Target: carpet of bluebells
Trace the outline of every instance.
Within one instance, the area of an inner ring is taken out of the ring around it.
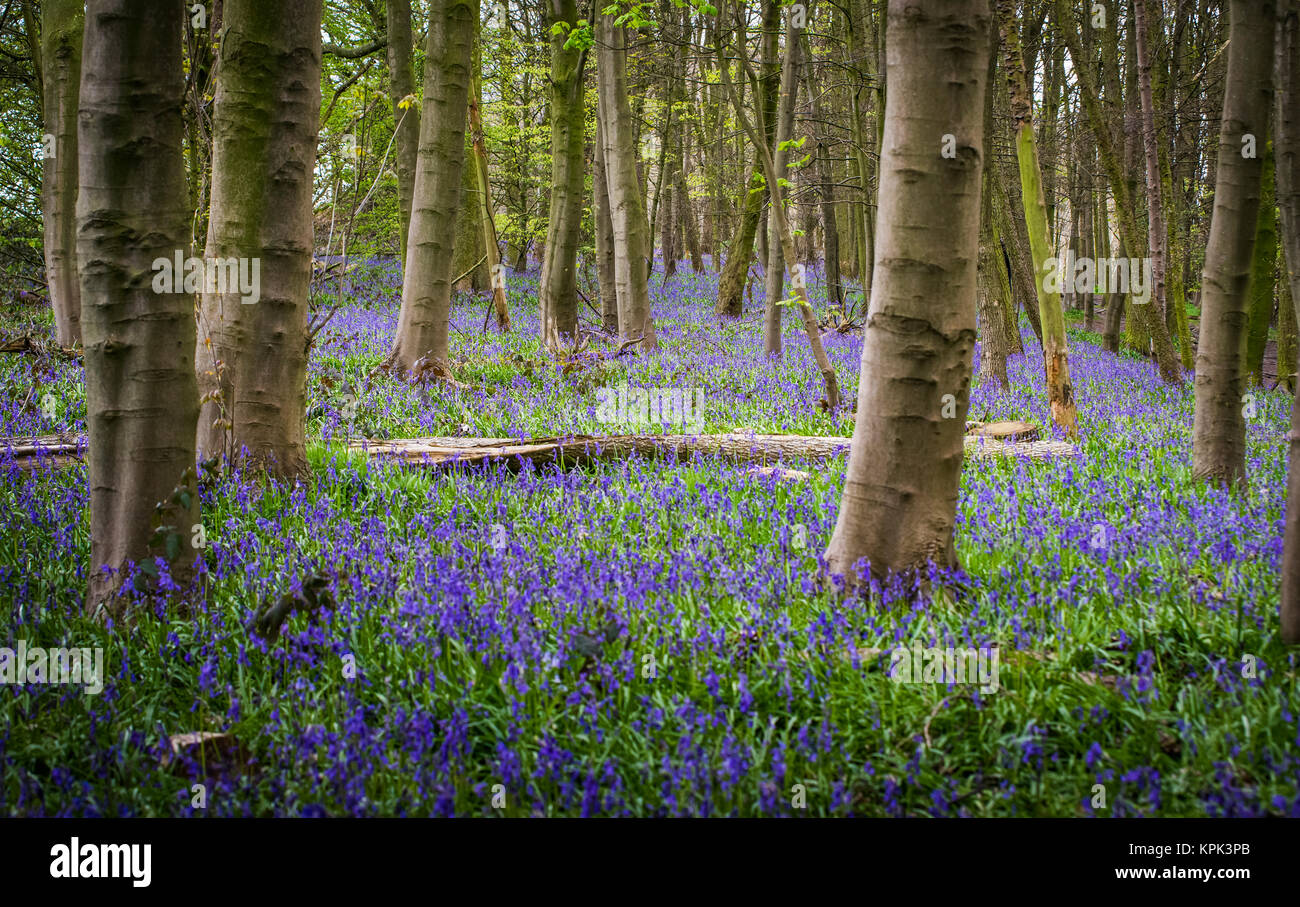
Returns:
[[[1145,359],[1102,352],[1095,336],[1072,328],[1070,366],[1082,418],[1078,456],[1047,461],[968,459],[963,471],[956,543],[962,569],[918,590],[889,583],[846,598],[820,582],[818,561],[835,521],[845,461],[806,465],[810,480],[785,482],[705,457],[681,465],[634,460],[582,469],[408,469],[346,453],[344,437],[547,436],[611,430],[594,421],[598,385],[704,389],[706,430],[849,435],[851,421],[816,407],[822,388],[795,316],[787,314],[784,360],[764,360],[758,312],[724,324],[711,314],[717,275],[685,271],[651,286],[662,351],[598,364],[617,344],[597,342],[560,362],[538,352],[535,271],[508,276],[515,333],[484,332],[485,295],[459,295],[452,322],[453,370],[464,386],[414,386],[372,370],[392,343],[401,284],[392,265],[370,262],[338,290],[345,302],[313,345],[309,386],[310,476],[292,485],[250,475],[210,475],[201,491],[207,546],[200,588],[141,604],[157,616],[106,629],[79,615],[90,560],[85,466],[22,470],[0,445],[0,646],[104,646],[107,681],[98,697],[71,686],[0,685],[0,815],[833,815],[1300,816],[1300,711],[1295,656],[1276,640],[1289,396],[1253,390],[1246,490],[1228,494],[1190,478],[1191,384],[1166,388]],[[0,437],[84,432],[83,374],[76,360],[0,355]],[[911,645],[999,648],[1001,687],[891,681],[879,651]],[[1026,329],[1027,355],[1012,357],[1010,391],[976,383],[969,418],[1050,421],[1037,346]],[[333,602],[319,613],[293,615],[275,646],[247,629],[257,608],[317,577]],[[855,398],[861,336],[829,332],[825,344],[849,399]],[[0,333],[51,332],[48,314],[18,305],[0,314]],[[232,747],[172,750],[173,736],[222,731]]]

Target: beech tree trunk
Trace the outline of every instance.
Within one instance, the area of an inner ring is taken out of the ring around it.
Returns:
[[[826,395],[821,402],[827,412],[836,413],[841,399],[837,375],[825,352],[816,318],[808,300],[804,268],[798,261],[793,233],[787,215],[777,162],[784,166],[781,148],[788,140],[793,118],[779,125],[775,132],[773,149],[765,145],[766,123],[761,119],[761,109],[755,111],[760,117],[757,127],[749,122],[729,77],[724,70],[723,80],[737,118],[750,141],[759,151],[769,195],[776,236],[779,241],[784,259],[792,263],[792,289],[814,360],[822,376]],[[781,72],[782,108],[797,89],[795,75],[797,63],[798,42],[793,12],[786,26],[786,50]],[[742,47],[740,61],[753,80],[752,69]],[[775,308],[769,295],[768,309]]]
[[[1060,294],[1048,290],[1051,269],[1046,265],[1051,249],[1041,169],[1033,128],[1031,100],[1025,78],[1025,66],[1015,25],[1016,14],[1013,0],[998,0],[1004,55],[1006,63],[1024,213],[1035,274],[1035,289],[1042,331],[1043,353],[1049,402],[1054,422],[1072,438],[1077,432],[1077,414],[1068,367],[1068,353]]]
[[[756,148],[739,204],[742,213],[740,226],[727,248],[726,260],[719,278],[719,293],[715,310],[717,314],[730,317],[740,317],[743,311],[743,299],[754,254],[754,245],[768,193],[762,175],[761,152]],[[762,53],[755,105],[763,109],[765,122],[774,122],[777,93],[772,83],[779,79],[778,41],[781,5],[773,0],[765,0],[763,7]],[[725,58],[719,57],[719,67],[730,65]]]
[[[611,333],[620,333],[619,311],[615,275],[613,225],[609,202],[607,177],[601,128],[598,117],[596,128],[593,182],[593,204],[596,264],[601,302],[603,329]]]
[[[614,24],[615,14],[600,13],[596,25],[598,92],[607,184],[614,238],[615,280],[620,316],[620,333],[625,340],[641,338],[641,349],[654,350],[657,344],[649,303],[647,251],[649,247],[648,225],[642,204],[641,188],[637,172],[637,145],[628,99],[625,67],[626,39],[623,27]]]
[[[1155,313],[1163,320],[1166,315],[1166,231],[1163,214],[1162,193],[1151,74],[1152,63],[1148,42],[1147,0],[1134,0],[1136,43],[1142,128],[1146,170],[1146,188],[1148,215],[1148,246],[1152,260],[1152,281],[1150,305],[1154,306]]]
[[[250,462],[287,477],[306,470],[305,448],[307,296],[312,273],[313,229],[312,201],[320,104],[321,44],[321,0],[283,0],[278,11],[270,11],[258,0],[225,0],[214,121],[212,196],[206,259],[249,261],[250,277],[256,260],[260,284],[252,298],[239,286],[205,287],[201,301],[196,359],[202,406],[197,436],[198,451],[205,456],[223,455]]]
[[[1036,339],[1042,344],[1042,329],[1034,283],[1033,267],[1022,210],[1018,174],[1001,172],[999,178],[989,181],[994,194],[993,202],[994,227],[999,240],[1011,290],[1011,305],[1007,314],[1013,325],[1018,325],[1020,310],[1025,313]]]
[[[420,133],[420,109],[414,98],[416,91],[412,58],[411,0],[386,0],[387,61],[393,115],[397,130],[394,142],[395,146],[394,165],[398,186],[400,221],[399,245],[401,262],[405,264]],[[402,102],[412,98],[404,109]]]
[[[995,239],[990,182],[997,178],[995,169],[990,166],[993,129],[993,105],[994,91],[986,89],[984,109],[983,162],[981,201],[981,225],[978,269],[977,328],[980,347],[979,374],[981,380],[996,380],[1001,389],[1009,389],[1007,366],[1008,348],[1007,325],[1002,309],[1004,293],[1009,297],[1009,287],[1000,249]],[[996,77],[997,47],[998,30],[991,28],[986,85],[993,87]]]
[[[577,257],[582,219],[585,172],[585,70],[586,52],[570,39],[579,18],[576,0],[548,0],[547,26],[551,44],[550,102],[551,134],[551,188],[549,214],[540,281],[539,300],[542,338],[549,348],[558,348],[562,337],[572,338],[577,330]]]
[[[693,273],[703,273],[704,267],[699,236],[698,226],[684,169],[679,169],[676,175],[675,194],[677,201],[681,234],[691,261]]]
[[[1202,280],[1200,335],[1196,358],[1193,476],[1226,486],[1245,479],[1245,427],[1242,401],[1244,380],[1243,358],[1247,324],[1247,296],[1259,206],[1264,148],[1272,98],[1273,54],[1277,0],[1232,0],[1230,8],[1230,38],[1213,212]],[[1255,156],[1246,157],[1253,139]]]
[[[880,166],[878,234],[871,306],[865,327],[856,419],[843,496],[825,559],[829,571],[853,583],[864,576],[863,560],[872,576],[920,568],[931,562],[944,566],[956,564],[953,538],[974,345],[984,140],[983,119],[992,23],[988,0],[890,0],[888,10],[887,92]],[[956,139],[956,157],[944,158],[934,123],[943,123]]]
[[[1282,304],[1290,303],[1292,324],[1300,322],[1295,307],[1300,306],[1300,0],[1282,0],[1278,6],[1277,53],[1277,102],[1274,119],[1276,127],[1275,150],[1276,181],[1282,246],[1285,254],[1286,272],[1283,277],[1289,286],[1290,300],[1284,296]],[[1290,645],[1300,644],[1300,383],[1295,383],[1289,439],[1288,492],[1285,514],[1280,613],[1280,632],[1283,642]],[[1295,361],[1289,358],[1284,366],[1293,373],[1296,369]],[[1279,352],[1278,376],[1285,369]]]
[[[772,135],[774,146],[771,154],[773,169],[768,173],[764,154],[765,179],[768,183],[767,254],[765,262],[765,293],[763,355],[779,359],[783,354],[782,326],[784,309],[780,304],[783,296],[785,268],[799,263],[792,244],[789,254],[783,248],[783,222],[788,222],[789,212],[784,206],[785,193],[778,182],[786,177],[789,155],[786,145],[792,137],[794,122],[794,109],[798,91],[795,73],[799,65],[799,43],[792,28],[787,33],[786,61],[782,69],[777,103],[775,109],[776,122]]]
[[[400,317],[395,343],[386,365],[409,373],[420,359],[447,360],[452,281],[459,275],[451,273],[465,151],[468,87],[474,35],[478,24],[478,0],[432,0],[428,25],[420,139]]]
[[[490,183],[488,157],[480,112],[481,98],[480,63],[476,61],[471,73],[471,86],[469,94],[468,107],[470,134],[478,201],[481,207],[481,223],[487,267],[498,329],[503,332],[510,331],[510,320],[504,273],[504,267],[501,263]]]
[[[820,210],[823,225],[825,267],[825,275],[828,303],[832,306],[841,307],[844,301],[840,272],[840,238],[836,217],[834,184],[828,147],[829,141],[828,132],[824,124],[824,114],[821,99],[821,88],[813,72],[811,50],[806,53],[808,60],[806,66],[805,83],[813,114],[812,125]],[[807,47],[807,39],[805,30],[803,41]]]
[[[1137,226],[1133,188],[1117,153],[1110,125],[1102,109],[1091,59],[1082,53],[1078,37],[1079,23],[1069,0],[1056,0],[1056,10],[1061,36],[1067,46],[1078,83],[1078,95],[1097,144],[1098,155],[1106,172],[1114,200],[1123,253],[1126,257],[1139,257],[1143,246]],[[1155,354],[1162,379],[1171,384],[1181,384],[1183,375],[1170,335],[1163,318],[1149,303],[1131,306],[1145,333],[1154,340]],[[1112,40],[1102,41],[1103,59],[1106,65],[1108,101],[1119,96],[1118,79],[1113,58],[1115,52],[1114,27],[1112,23]],[[1106,346],[1109,350],[1119,312],[1117,301],[1113,293],[1106,312]]]
[[[84,23],[84,0],[45,0],[42,11],[40,64],[45,134],[42,141],[42,199],[46,277],[55,320],[56,340],[61,347],[72,348],[81,344],[81,303],[77,263],[76,206],[78,190],[78,103]]]
[[[126,564],[156,555],[169,559],[174,581],[186,582],[193,563],[192,528],[199,523],[195,444],[198,398],[194,365],[195,330],[193,294],[155,291],[149,276],[157,259],[171,261],[190,250],[190,225],[183,153],[182,7],[173,0],[90,0],[86,8],[78,138],[77,240],[87,398],[91,555],[87,609],[92,613],[118,614],[121,599],[116,598]],[[162,547],[151,547],[156,526],[151,523],[159,503],[168,528]]]
[[[465,135],[458,206],[456,211],[451,272],[453,279],[452,292],[474,293],[485,289],[490,285],[483,238],[482,217],[482,205],[478,198],[477,178],[475,174],[474,153],[468,128]],[[469,94],[467,90],[467,115]]]
[[[1260,151],[1263,158],[1259,209],[1255,229],[1255,239],[1247,298],[1248,324],[1244,369],[1248,381],[1260,386],[1264,384],[1263,365],[1276,297],[1277,240],[1274,155],[1271,142],[1265,141]],[[1283,371],[1280,359],[1277,371]]]

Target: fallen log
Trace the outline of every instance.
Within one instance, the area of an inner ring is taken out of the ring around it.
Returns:
[[[683,462],[697,454],[716,456],[727,462],[758,465],[795,460],[823,461],[848,453],[852,440],[848,437],[735,433],[707,435],[653,435],[581,436],[534,439],[429,437],[386,440],[361,439],[348,443],[348,451],[425,467],[468,465],[504,460],[516,469],[527,461],[537,466],[559,464],[568,467],[623,460],[632,457]],[[10,458],[25,464],[65,465],[84,455],[84,439],[49,438],[0,439],[0,464]],[[967,457],[1019,456],[1040,459],[1075,455],[1074,445],[1059,441],[1008,441],[968,434],[965,439],[965,453]]]

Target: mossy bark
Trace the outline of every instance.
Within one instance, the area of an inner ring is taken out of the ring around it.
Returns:
[[[1249,322],[1247,335],[1245,369],[1248,379],[1257,385],[1263,385],[1263,362],[1276,299],[1276,274],[1277,240],[1273,150],[1271,141],[1264,143],[1259,209],[1255,229],[1255,239],[1248,295]],[[1279,359],[1279,374],[1282,367]]]
[[[455,236],[453,246],[452,277],[457,280],[452,291],[481,291],[487,287],[489,278],[483,237],[482,218],[483,207],[480,201],[473,157],[474,153],[467,128],[463,148],[460,190],[457,212],[455,218]]]
[[[547,21],[550,44],[551,190],[548,221],[539,291],[540,325],[543,341],[551,348],[558,347],[562,338],[572,338],[577,330],[577,258],[582,220],[585,171],[585,73],[586,51],[569,45],[569,37],[579,18],[576,0],[549,0]],[[551,30],[562,23],[569,27],[557,35]]]
[[[1007,71],[1025,220],[1035,273],[1035,288],[1042,331],[1043,352],[1049,403],[1054,421],[1070,437],[1077,433],[1077,413],[1068,366],[1068,352],[1060,294],[1048,289],[1052,269],[1047,264],[1051,250],[1041,171],[1034,133],[1030,99],[1024,73],[1024,64],[1016,28],[1016,13],[1012,0],[999,0],[998,6],[1004,57]]]
[[[312,200],[320,105],[322,0],[283,0],[274,10],[257,0],[225,0],[214,118],[212,201],[205,258],[255,262],[261,283],[251,304],[242,287],[219,287],[202,295],[196,358],[203,407],[196,438],[202,455],[224,455],[250,461],[286,477],[306,470],[305,444],[307,304],[314,241]]]
[[[715,313],[729,317],[740,317],[743,311],[743,299],[754,254],[754,246],[768,195],[759,153],[756,148],[745,185],[737,206],[741,212],[740,225],[727,249],[726,260],[719,278],[719,288]],[[755,103],[763,107],[765,123],[775,123],[776,87],[780,72],[778,45],[781,5],[773,0],[766,0],[763,7],[762,59]],[[728,65],[724,59],[719,65]]]
[[[1283,0],[1278,5],[1277,56],[1278,89],[1274,123],[1276,127],[1276,177],[1282,244],[1285,254],[1284,281],[1289,292],[1288,314],[1297,322],[1295,306],[1300,306],[1300,0]],[[1300,393],[1296,393],[1292,402],[1291,432],[1289,436],[1288,491],[1285,513],[1280,608],[1280,638],[1288,645],[1300,644]],[[1287,366],[1291,367],[1295,359],[1288,359]],[[1279,358],[1279,373],[1284,368]]]

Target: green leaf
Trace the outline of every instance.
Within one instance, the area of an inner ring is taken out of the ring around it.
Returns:
[[[158,568],[153,559],[147,559],[140,562],[139,567],[142,574],[152,577],[158,577]]]

